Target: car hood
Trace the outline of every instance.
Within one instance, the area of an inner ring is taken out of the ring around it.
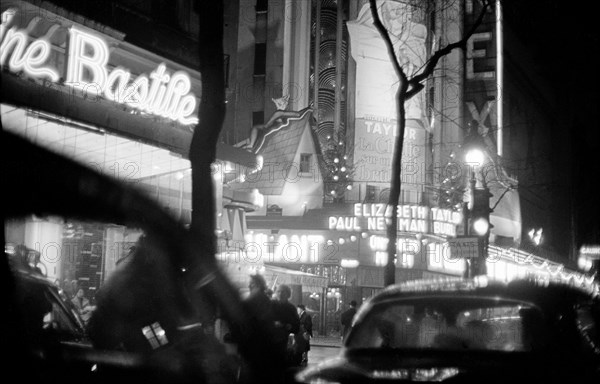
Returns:
[[[380,351],[372,353],[343,353],[339,356],[303,370],[296,377],[298,381],[306,383],[316,382],[331,383],[377,382],[390,380],[412,382],[433,382],[473,380],[477,379],[510,381],[524,378],[532,378],[551,377],[556,374],[548,365],[547,357],[518,353],[489,353],[485,352],[471,353],[466,353],[451,351],[422,351],[391,351],[384,353]]]

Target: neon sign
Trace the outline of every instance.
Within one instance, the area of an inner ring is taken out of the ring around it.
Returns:
[[[455,237],[457,236],[457,226],[462,223],[463,217],[462,213],[455,211],[440,208],[414,205],[398,205],[398,232],[427,233]],[[330,216],[328,220],[328,225],[330,230],[350,231],[360,231],[364,229],[371,231],[385,231],[390,217],[392,213],[391,207],[386,204],[364,204],[358,203],[354,205],[353,212],[354,216]]]
[[[198,123],[198,118],[192,115],[196,107],[196,96],[190,92],[191,84],[189,76],[181,70],[169,75],[165,63],[160,64],[149,75],[141,74],[131,81],[131,72],[119,66],[109,71],[107,67],[110,55],[109,47],[104,40],[73,25],[69,30],[65,85],[98,95],[117,103],[124,104],[143,112],[171,119],[185,125]],[[58,82],[60,78],[57,69],[44,66],[50,57],[52,46],[45,37],[36,39],[28,45],[30,39],[28,32],[33,29],[31,25],[25,29],[19,29],[15,26],[7,30],[7,26],[11,23],[16,13],[16,9],[10,9],[2,13],[2,22],[0,26],[0,65],[8,64],[9,69],[14,72],[22,71],[33,78],[47,78],[53,82]],[[57,28],[53,25],[45,36],[51,35]]]

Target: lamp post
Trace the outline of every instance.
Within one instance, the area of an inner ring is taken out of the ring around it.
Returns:
[[[489,238],[491,226],[490,221],[490,214],[492,210],[490,207],[490,200],[491,194],[483,177],[482,188],[477,188],[477,176],[476,171],[484,163],[485,157],[483,150],[484,146],[483,142],[478,134],[473,134],[466,137],[464,146],[465,154],[465,159],[470,168],[469,189],[470,197],[468,207],[468,221],[465,229],[468,236],[475,236],[478,240],[477,256],[472,259],[466,259],[466,264],[465,277],[471,278],[480,275],[486,275],[486,261],[489,242]]]

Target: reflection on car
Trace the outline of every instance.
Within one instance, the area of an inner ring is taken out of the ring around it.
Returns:
[[[539,382],[600,382],[600,338],[598,332],[598,323],[600,319],[600,300],[596,292],[535,278],[518,280],[507,283],[499,283],[482,276],[475,279],[451,279],[443,281],[415,281],[388,287],[365,303],[355,317],[352,329],[338,357],[302,371],[297,377],[300,382],[366,382],[383,380],[476,382],[502,382],[535,380]]]

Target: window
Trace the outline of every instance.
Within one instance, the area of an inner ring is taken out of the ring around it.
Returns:
[[[254,70],[254,75],[266,75],[266,43],[256,43],[255,46]]]
[[[265,123],[264,122],[264,111],[256,111],[252,113],[252,124],[253,126],[261,124]]]
[[[367,185],[366,192],[366,194],[364,202],[368,203],[372,203],[376,202],[379,188],[375,186],[371,185]]]
[[[229,54],[225,54],[224,57],[224,84],[225,88],[229,88],[229,81],[230,61],[230,56]]]
[[[256,0],[256,4],[255,8],[257,13],[260,12],[267,12],[268,10],[268,0]]]
[[[300,157],[300,172],[303,173],[307,173],[311,171],[311,165],[312,155],[307,153],[302,153]]]
[[[531,351],[540,341],[541,335],[535,332],[540,326],[541,313],[538,308],[519,302],[473,298],[446,297],[442,300],[438,297],[425,298],[421,297],[400,302],[379,304],[366,315],[364,320],[355,325],[347,347],[352,349],[361,348],[417,348],[447,350],[489,350],[509,352],[516,351]]]
[[[281,208],[277,205],[273,204],[273,205],[268,206],[266,212],[266,216],[282,216],[282,208]]]

